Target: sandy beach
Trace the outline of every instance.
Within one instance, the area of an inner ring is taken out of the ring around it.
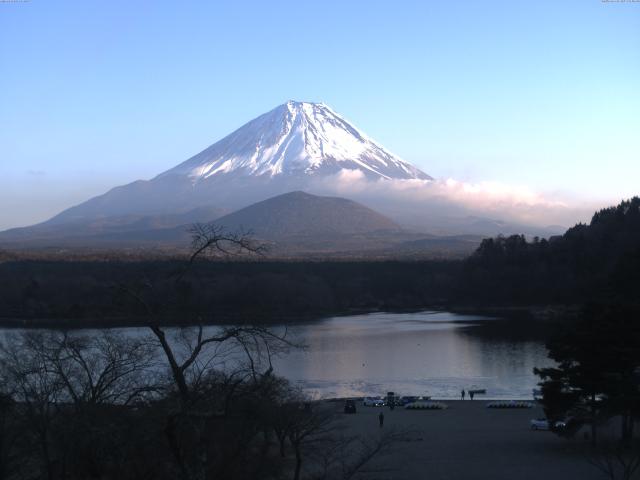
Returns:
[[[548,431],[531,431],[529,424],[530,419],[545,416],[539,406],[529,409],[491,409],[486,407],[488,401],[478,400],[468,401],[443,401],[449,407],[445,410],[407,410],[398,407],[392,411],[386,407],[364,407],[361,402],[357,402],[357,413],[353,415],[340,414],[338,420],[349,434],[356,434],[374,438],[387,431],[411,431],[406,440],[395,443],[387,453],[375,458],[367,467],[367,471],[356,478],[397,480],[412,479],[446,480],[453,479],[493,479],[543,480],[577,479],[586,480],[603,478],[598,470],[589,463],[584,452],[585,441],[582,437],[571,440],[563,439]],[[377,418],[381,410],[384,414],[384,426],[380,429]],[[344,402],[335,402],[335,409],[341,411]]]

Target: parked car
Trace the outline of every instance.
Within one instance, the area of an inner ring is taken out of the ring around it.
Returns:
[[[550,430],[552,424],[554,430],[558,430],[566,428],[569,420],[563,420],[557,421],[551,424],[548,419],[544,418],[540,418],[538,419],[532,419],[530,422],[530,428],[533,430]]]
[[[363,401],[363,406],[381,407],[385,405],[384,399],[380,397],[365,397]]]
[[[539,418],[537,419],[532,419],[530,422],[530,428],[533,430],[549,430],[550,425],[548,420],[545,418]]]
[[[554,428],[557,429],[563,429],[567,427],[568,421],[569,420],[562,420],[560,421],[556,421],[554,424]]]
[[[356,404],[354,400],[346,400],[344,408],[344,413],[347,414],[355,414],[356,412]]]

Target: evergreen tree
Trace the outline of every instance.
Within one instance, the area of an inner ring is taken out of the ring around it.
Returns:
[[[550,358],[557,362],[555,367],[535,369],[535,373],[540,376],[545,412],[550,419],[557,420],[568,414],[591,424],[592,442],[596,443],[598,423],[617,415],[622,418],[621,439],[627,443],[632,439],[634,419],[640,418],[640,387],[638,375],[640,368],[640,315],[637,309],[631,307],[591,305],[584,309],[579,320],[571,331],[567,331],[547,343]]]

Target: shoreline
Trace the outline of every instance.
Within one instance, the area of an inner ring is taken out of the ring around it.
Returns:
[[[494,317],[495,321],[508,323],[526,320],[528,327],[543,327],[555,324],[567,315],[576,313],[578,305],[566,305],[486,306],[476,305],[470,306],[438,303],[422,305],[418,307],[388,308],[354,308],[289,314],[285,315],[273,314],[241,313],[231,314],[227,312],[220,314],[216,321],[194,322],[177,322],[171,318],[162,318],[157,321],[158,325],[165,327],[216,326],[251,324],[270,326],[304,324],[314,323],[327,318],[363,315],[381,313],[396,314],[430,312],[446,312],[462,315],[475,315],[485,317]],[[149,323],[145,318],[129,316],[91,319],[85,318],[49,318],[0,316],[0,328],[15,329],[35,329],[39,328],[69,330],[121,328],[147,327]]]
[[[442,397],[436,398],[432,397],[428,400],[421,400],[419,401],[430,402],[461,403],[477,403],[486,402],[503,401],[508,402],[512,401],[517,402],[530,402],[535,406],[540,404],[534,397],[525,398],[527,397],[510,398],[505,397],[491,398],[474,398],[474,400],[456,398]],[[342,397],[322,398],[315,400],[311,400],[312,403],[323,403],[321,402],[330,403],[337,403],[344,402],[348,400],[352,400],[362,402],[365,397],[353,396],[355,397]],[[378,409],[382,408],[387,409],[390,407],[386,406],[380,407],[367,407],[365,408]],[[395,408],[401,409],[405,407],[402,406],[396,406]]]

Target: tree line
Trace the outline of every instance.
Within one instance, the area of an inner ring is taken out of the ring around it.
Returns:
[[[637,287],[640,282],[640,198],[635,197],[619,204],[596,212],[589,224],[579,224],[569,229],[564,235],[545,239],[535,238],[529,242],[521,235],[485,239],[474,254],[466,260],[457,281],[457,291],[454,295],[462,300],[473,301],[478,298],[487,303],[529,304],[553,303],[558,304],[579,304],[595,300],[602,302],[638,302]]]
[[[568,273],[573,282],[556,292],[582,305],[580,309],[559,324],[557,333],[548,340],[546,346],[555,366],[535,369],[540,379],[543,407],[554,431],[561,436],[573,436],[586,428],[591,445],[588,460],[610,479],[632,479],[640,469],[640,441],[636,432],[640,421],[640,297],[637,292],[640,282],[640,201],[638,197],[595,213],[590,225],[578,225],[556,240],[529,244],[519,239],[509,241],[484,243],[473,262],[514,262],[518,269],[532,268],[533,275],[538,274],[532,264],[542,263]]]
[[[233,323],[248,321],[261,323],[294,321],[301,318],[316,317],[344,312],[420,308],[426,305],[442,304],[448,297],[455,271],[461,267],[456,261],[414,262],[408,261],[361,262],[324,261],[320,262],[275,261],[254,257],[229,259],[217,257],[198,261],[192,266],[191,273],[176,287],[172,276],[184,266],[184,260],[96,261],[23,260],[0,263],[0,321],[17,325],[82,326],[108,326],[144,324],[146,313],[139,303],[123,293],[119,286],[124,283],[142,284],[146,279],[152,281],[159,297],[163,298],[162,322],[196,323],[204,311],[205,321],[214,321],[206,312],[215,312],[215,321]]]

